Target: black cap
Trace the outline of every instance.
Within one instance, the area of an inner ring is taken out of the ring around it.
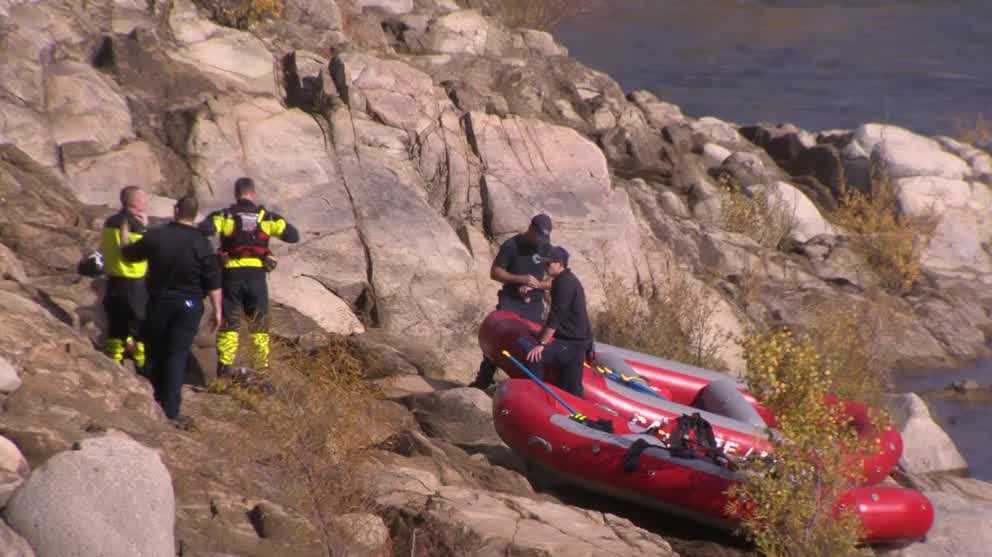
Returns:
[[[552,223],[551,218],[546,214],[542,213],[533,217],[530,223],[530,227],[538,236],[544,243],[550,241],[550,234],[552,230]]]
[[[559,262],[566,266],[568,266],[569,254],[562,246],[555,246],[550,249],[548,254],[541,257],[542,262],[546,263],[549,262]]]

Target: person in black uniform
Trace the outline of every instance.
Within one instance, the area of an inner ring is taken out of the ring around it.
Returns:
[[[186,196],[177,201],[174,211],[175,220],[167,225],[150,230],[138,242],[122,247],[122,257],[128,261],[148,260],[147,285],[149,298],[143,336],[148,346],[146,372],[153,384],[155,398],[162,407],[167,417],[180,427],[185,427],[189,421],[180,415],[181,389],[188,357],[204,310],[203,297],[209,296],[212,307],[211,321],[213,332],[218,329],[221,319],[221,275],[216,256],[209,242],[194,225],[198,207],[196,197]]]
[[[588,316],[586,300],[583,287],[578,278],[568,267],[569,254],[563,247],[555,246],[550,251],[550,255],[542,258],[552,279],[550,308],[547,319],[538,337],[538,344],[527,353],[527,360],[544,365],[549,363],[558,367],[558,387],[580,398],[583,394],[582,375],[584,359],[595,360],[592,329]]]
[[[218,362],[217,378],[230,376],[238,348],[242,313],[247,318],[254,349],[253,367],[257,371],[265,371],[269,366],[268,299],[267,273],[275,268],[275,260],[269,248],[270,238],[277,238],[288,243],[300,242],[299,231],[283,217],[256,203],[256,187],[252,178],[242,177],[234,182],[236,204],[211,214],[198,226],[206,236],[220,236],[220,254],[223,270],[223,322],[216,340]]]
[[[533,217],[526,232],[512,237],[502,244],[491,266],[490,278],[504,284],[498,294],[497,310],[510,311],[537,323],[542,323],[544,316],[544,294],[546,289],[550,287],[550,280],[545,278],[545,270],[541,258],[542,253],[546,254],[549,245],[552,222],[549,216],[542,213]],[[475,379],[469,386],[484,389],[493,383],[496,367],[493,362],[484,356]]]

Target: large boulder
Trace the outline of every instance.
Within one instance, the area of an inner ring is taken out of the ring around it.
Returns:
[[[351,109],[368,117],[354,119],[355,132],[362,143],[392,153],[397,159],[412,159],[422,179],[427,201],[432,208],[456,221],[464,219],[477,220],[481,198],[478,185],[478,169],[480,165],[471,150],[461,123],[461,116],[443,90],[435,86],[430,75],[400,61],[380,59],[369,55],[345,53],[335,58],[332,64],[334,83],[344,101]]]
[[[348,540],[356,551],[362,554],[383,554],[390,541],[390,532],[382,518],[376,515],[368,513],[346,513],[333,518],[332,521],[337,530]]]
[[[40,557],[64,557],[102,555],[109,557],[167,557],[175,554],[174,528],[175,504],[170,476],[158,453],[126,437],[108,436],[81,441],[79,449],[58,454],[32,473],[29,479],[10,501],[4,513],[8,523],[34,547]]]
[[[96,153],[109,151],[121,143],[134,137],[131,115],[126,101],[114,82],[89,64],[66,59],[47,68],[45,87],[47,115],[55,144],[63,149],[70,147]]]
[[[98,97],[113,97],[106,94],[107,82],[102,80],[98,83],[86,78],[71,85],[57,77],[53,80],[48,78],[49,66],[53,65],[51,54],[57,45],[64,51],[86,40],[86,28],[74,18],[72,10],[55,2],[5,2],[0,11],[4,12],[4,31],[0,36],[0,76],[0,144],[9,142],[16,145],[36,161],[47,167],[55,167],[58,161],[55,143],[52,136],[54,128],[46,113],[49,107],[47,97],[51,85],[68,96],[53,101],[64,104],[65,98],[89,102]],[[112,135],[112,126],[102,132],[106,136]],[[94,77],[93,71],[86,71],[90,79]],[[102,110],[114,111],[113,105]]]
[[[7,438],[0,436],[0,509],[5,506],[10,497],[28,476],[30,469],[26,460],[17,447]]]
[[[17,369],[5,358],[0,355],[0,393],[8,394],[18,389],[22,383]]]
[[[438,437],[457,445],[500,445],[501,442],[493,426],[492,411],[492,400],[486,393],[478,389],[465,387],[446,390],[434,393],[410,396],[405,401],[424,430],[431,436]]]
[[[436,122],[439,115],[439,104],[435,99],[435,89],[430,76],[400,61],[384,60],[362,53],[344,53],[334,59],[332,70],[335,84],[343,99],[351,108],[374,117],[385,125],[409,131],[419,135]]]
[[[261,40],[252,34],[217,25],[199,16],[193,3],[189,0],[178,0],[173,3],[169,13],[168,24],[181,48],[167,51],[169,58],[197,67],[212,80],[215,87],[220,90],[268,97],[278,92],[275,61]]]
[[[438,18],[431,23],[425,38],[425,44],[428,50],[443,54],[467,54],[479,56],[486,54],[490,39],[490,33],[494,30],[478,10],[462,10],[450,13]]]
[[[11,280],[21,282],[27,282],[27,276],[23,265],[14,252],[4,244],[0,244],[0,279],[5,280]]]
[[[979,143],[978,146],[967,144],[945,136],[940,136],[936,138],[944,148],[967,162],[971,167],[973,176],[983,177],[985,181],[992,180],[992,149],[989,148],[992,142],[986,142],[986,147],[982,148]]]
[[[967,468],[968,464],[951,439],[933,420],[925,402],[915,393],[888,396],[886,406],[904,441],[904,449],[898,465],[906,471],[916,474],[962,470]]]
[[[23,385],[4,399],[3,435],[14,442],[32,465],[37,466],[54,454],[69,449],[75,441],[96,431],[112,427],[137,433],[147,432],[161,417],[161,411],[152,398],[148,383],[94,351],[91,341],[53,315],[51,311],[27,297],[0,289],[0,303],[5,308],[0,314],[0,357],[17,362]],[[85,393],[100,393],[96,397]]]
[[[22,106],[0,100],[0,144],[8,144],[15,145],[36,161],[48,167],[54,167],[57,163],[57,154],[51,131],[43,115]]]
[[[387,512],[416,517],[421,524],[426,523],[457,541],[457,551],[466,554],[515,554],[597,556],[602,555],[671,557],[676,555],[667,542],[660,537],[636,526],[628,520],[613,515],[586,510],[549,501],[538,501],[531,498],[469,488],[443,485],[433,473],[406,467],[395,467],[381,471],[375,481],[378,504]]]
[[[449,222],[429,204],[425,180],[405,152],[381,148],[382,141],[399,142],[402,138],[391,134],[398,131],[406,137],[406,132],[369,121],[361,122],[348,109],[340,108],[331,115],[335,151],[353,208],[355,221],[371,267],[370,280],[375,295],[377,320],[386,330],[429,341],[441,358],[442,369],[424,370],[433,375],[468,381],[472,371],[470,367],[478,358],[478,349],[470,339],[474,328],[481,319],[480,288],[473,258]]]
[[[818,235],[835,233],[834,227],[828,223],[819,210],[807,196],[794,186],[788,183],[779,181],[768,187],[766,192],[769,197],[770,208],[774,211],[780,212],[780,216],[788,221],[789,227],[789,235],[798,242],[805,242]]]
[[[892,178],[900,178],[916,176],[935,176],[951,179],[961,179],[971,174],[971,170],[966,162],[957,156],[944,150],[939,142],[933,139],[918,135],[906,129],[891,125],[873,124],[864,124],[854,132],[853,140],[870,156],[877,156],[884,165],[886,173]]]
[[[641,90],[637,90],[628,95],[629,99],[642,111],[648,124],[653,128],[660,129],[672,124],[677,124],[685,121],[685,117],[679,107],[673,104],[662,101],[649,91]]]
[[[30,545],[4,522],[0,519],[0,555],[7,557],[35,557],[36,555]]]
[[[940,477],[932,479],[911,478],[915,487],[923,492],[934,505],[934,522],[925,539],[894,551],[888,551],[883,554],[892,557],[978,557],[988,555],[992,540],[992,484],[969,478]]]
[[[121,188],[130,185],[139,185],[147,191],[155,193],[159,190],[164,178],[158,159],[151,148],[146,142],[138,140],[122,146],[112,151],[94,156],[72,157],[63,155],[64,165],[76,196],[83,202],[88,204],[117,206]]]
[[[364,9],[368,8],[378,10],[393,15],[406,14],[414,9],[414,0],[355,0],[355,6],[360,9]]]
[[[604,270],[635,284],[648,274],[640,246],[640,233],[625,190],[613,188],[606,161],[600,148],[571,129],[533,120],[513,117],[504,119],[496,116],[472,112],[469,116],[469,137],[484,164],[483,184],[487,218],[486,227],[491,235],[501,240],[526,229],[532,216],[540,212],[548,213],[553,221],[552,243],[565,247],[571,254],[570,265],[583,281],[590,304],[596,305],[603,297],[597,281]]]
[[[992,226],[992,189],[986,184],[936,176],[917,176],[896,180],[896,189],[900,209],[906,214],[919,217],[937,219],[937,225],[932,238],[926,247],[922,261],[925,267],[935,271],[992,273],[992,254],[989,250],[989,237],[987,232]]]

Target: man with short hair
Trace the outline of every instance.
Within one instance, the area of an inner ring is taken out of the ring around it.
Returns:
[[[180,414],[181,392],[187,361],[204,310],[203,297],[209,296],[212,307],[211,323],[213,331],[217,331],[221,318],[221,276],[216,256],[209,242],[194,225],[199,205],[195,197],[186,196],[177,201],[174,210],[174,222],[150,231],[137,242],[122,248],[122,256],[127,261],[148,260],[147,284],[149,296],[147,319],[144,324],[144,338],[148,345],[147,373],[153,385],[155,398],[162,407],[167,417],[180,427],[188,427],[189,421]]]
[[[527,353],[527,361],[555,365],[558,369],[558,387],[578,397],[583,395],[582,379],[584,358],[595,359],[592,329],[588,316],[586,300],[582,284],[568,266],[569,254],[563,247],[555,246],[543,260],[552,279],[550,311],[538,338],[538,344]]]
[[[103,303],[108,319],[108,325],[104,350],[105,354],[119,364],[123,363],[126,353],[129,352],[138,372],[142,374],[146,361],[145,346],[139,334],[145,315],[147,296],[145,281],[147,265],[145,261],[128,262],[121,258],[121,247],[140,240],[147,230],[147,194],[136,186],[126,186],[120,192],[121,210],[105,220],[101,235],[100,250],[104,259],[104,269],[107,276],[106,287]]]
[[[540,255],[546,251],[550,241],[552,222],[548,215],[543,213],[533,216],[526,233],[518,234],[503,242],[491,266],[490,278],[504,284],[498,294],[497,310],[510,311],[536,323],[542,322],[544,317],[544,291],[551,286],[550,280],[545,278],[545,270]],[[493,383],[496,367],[492,361],[483,355],[476,378],[469,386],[484,389]]]
[[[256,186],[251,178],[243,177],[236,180],[234,189],[236,203],[226,209],[212,213],[200,225],[201,231],[208,236],[220,235],[220,255],[223,271],[223,322],[217,337],[217,378],[230,376],[238,348],[242,312],[247,319],[254,347],[253,367],[257,370],[267,370],[269,357],[268,314],[268,290],[266,273],[274,269],[276,261],[269,248],[270,238],[278,238],[287,243],[297,243],[300,239],[299,231],[281,216],[256,203]]]

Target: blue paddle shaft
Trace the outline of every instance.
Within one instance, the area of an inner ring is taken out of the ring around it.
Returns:
[[[508,352],[505,350],[501,353],[508,358],[538,385],[545,391],[553,397],[569,411],[573,415],[577,413],[571,406],[549,387],[523,364]]]

